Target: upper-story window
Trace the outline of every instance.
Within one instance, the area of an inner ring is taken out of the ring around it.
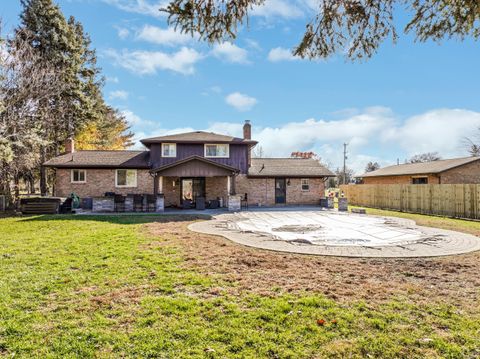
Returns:
[[[205,144],[205,157],[218,158],[228,158],[229,156],[229,145],[227,144]]]
[[[162,143],[162,157],[176,157],[176,144],[174,143]]]

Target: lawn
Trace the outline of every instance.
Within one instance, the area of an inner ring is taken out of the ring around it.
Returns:
[[[188,232],[186,227],[196,217],[114,216],[38,216],[28,217],[0,218],[0,356],[106,358],[133,357],[186,358],[298,358],[348,357],[397,358],[472,358],[480,356],[480,253],[446,258],[394,260],[317,257],[263,251],[239,246],[221,238]],[[480,234],[480,223],[412,215],[422,225],[435,225]]]

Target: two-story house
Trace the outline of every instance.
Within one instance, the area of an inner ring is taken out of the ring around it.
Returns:
[[[324,195],[324,186],[326,178],[335,175],[314,159],[284,158],[252,158],[251,153],[257,142],[251,139],[251,125],[247,120],[243,128],[243,138],[199,131],[144,139],[140,140],[147,149],[143,151],[75,151],[73,139],[68,139],[65,145],[65,153],[48,161],[43,166],[55,169],[55,195],[61,197],[74,193],[81,197],[98,197],[110,192],[125,194],[163,194],[166,207],[180,206],[183,200],[195,202],[196,198],[203,197],[206,201],[220,199],[225,203],[229,195],[237,194],[247,198],[250,205],[270,206],[277,204],[317,204]]]

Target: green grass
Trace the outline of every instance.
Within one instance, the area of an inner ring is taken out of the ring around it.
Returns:
[[[265,296],[249,294],[234,295],[221,291],[219,295],[209,295],[210,289],[228,285],[220,278],[211,278],[184,268],[181,248],[157,244],[163,238],[152,238],[141,228],[143,223],[153,221],[156,217],[142,216],[100,217],[45,216],[39,217],[0,219],[0,356],[82,358],[101,357],[218,358],[305,358],[334,357],[421,358],[428,357],[471,358],[480,356],[480,311],[469,312],[444,302],[416,303],[409,298],[393,297],[382,303],[358,301],[337,302],[314,293],[286,294],[280,292]],[[317,325],[317,319],[325,319],[325,325]]]

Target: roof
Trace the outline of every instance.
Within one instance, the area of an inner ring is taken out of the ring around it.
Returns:
[[[118,151],[77,151],[73,153],[68,153],[55,157],[44,163],[44,166],[50,167],[63,168],[116,168],[150,168],[149,161],[150,151],[134,151],[120,150]]]
[[[402,164],[390,166],[366,173],[358,177],[365,177],[392,176],[407,175],[430,174],[435,174],[443,172],[475,161],[480,160],[480,157],[466,157],[464,158],[459,158],[440,160],[428,162],[418,163]]]
[[[239,170],[233,167],[223,164],[214,161],[200,156],[194,155],[189,157],[188,157],[169,164],[156,168],[151,170],[152,173],[160,172],[165,170],[171,168],[184,164],[194,161],[198,161],[224,169],[228,171],[234,172],[239,172]]]
[[[292,158],[252,158],[251,162],[251,166],[248,171],[248,176],[253,177],[276,177],[274,176],[283,177],[334,177],[335,175],[318,161],[314,159]]]
[[[250,144],[257,144],[257,141],[249,140],[241,138],[218,134],[212,132],[198,131],[193,131],[195,132],[190,132],[164,136],[155,137],[143,139],[141,141],[144,145],[148,145],[154,143],[206,143],[213,142],[211,143]]]

